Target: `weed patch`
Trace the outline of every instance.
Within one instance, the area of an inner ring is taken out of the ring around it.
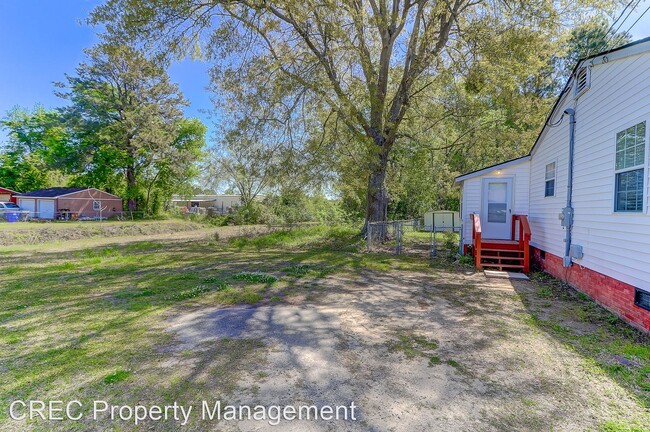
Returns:
[[[181,292],[176,294],[171,297],[172,300],[177,300],[177,301],[189,299],[197,297],[201,295],[210,291],[210,287],[203,285],[199,285],[189,290]]]
[[[396,341],[392,341],[388,343],[388,351],[394,353],[398,352],[403,354],[406,358],[411,359],[418,357],[431,357],[430,352],[434,350],[438,347],[437,341],[409,332],[400,332]]]
[[[274,276],[266,273],[258,272],[242,272],[232,275],[231,277],[236,280],[240,280],[252,283],[260,283],[271,284],[275,283],[278,279]]]
[[[119,370],[119,371],[114,372],[104,377],[103,382],[106,384],[114,384],[119,382],[124,381],[131,375],[130,371],[123,370]]]

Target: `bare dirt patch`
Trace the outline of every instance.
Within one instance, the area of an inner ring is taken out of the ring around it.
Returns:
[[[405,431],[438,430],[452,431],[535,430],[578,431],[596,429],[607,421],[643,421],[647,413],[634,397],[616,382],[595,368],[590,360],[570,349],[561,341],[530,323],[526,306],[512,284],[506,280],[487,280],[480,274],[465,274],[440,271],[434,276],[419,273],[363,271],[359,274],[331,276],[321,281],[317,295],[302,303],[252,307],[208,308],[169,316],[167,330],[175,336],[175,350],[192,351],[208,343],[224,340],[257,340],[264,344],[264,361],[257,364],[232,387],[232,397],[242,404],[301,404],[332,405],[354,403],[359,406],[360,419],[356,422],[282,422],[282,430],[308,431],[313,430]],[[265,425],[254,421],[220,422],[220,430],[265,430]],[[534,282],[517,282],[518,286],[535,291]],[[181,363],[174,366],[191,369],[193,365]]]

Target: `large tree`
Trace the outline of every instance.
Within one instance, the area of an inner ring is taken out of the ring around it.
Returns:
[[[151,45],[181,56],[199,52],[205,39],[209,40],[207,52],[218,60],[214,76],[226,81],[235,82],[253,75],[269,89],[291,86],[298,93],[307,92],[313,103],[325,105],[347,129],[355,141],[363,144],[364,150],[356,175],[366,177],[366,221],[386,220],[389,200],[386,185],[386,176],[391,154],[396,142],[404,133],[403,124],[428,88],[443,73],[459,74],[484,58],[486,48],[495,48],[489,42],[504,34],[529,27],[553,39],[558,27],[571,9],[550,0],[512,2],[480,0],[352,0],[337,1],[197,0],[109,0],[93,12],[90,22],[103,24],[115,40],[155,41]],[[523,63],[506,49],[497,49],[486,54],[506,60],[502,77],[507,79],[508,69],[520,67]],[[525,38],[520,41],[530,53],[535,51]]]
[[[59,85],[65,89],[58,94],[70,101],[70,105],[62,109],[62,115],[71,133],[72,145],[77,155],[77,165],[76,170],[84,181],[115,182],[117,173],[124,178],[126,186],[125,194],[130,211],[136,210],[138,199],[142,194],[139,180],[145,171],[150,170],[162,159],[173,157],[175,151],[174,144],[178,136],[178,125],[183,115],[182,109],[187,103],[180,93],[176,84],[171,83],[163,65],[149,59],[140,51],[127,45],[103,43],[86,51],[88,59],[77,67],[75,76],[67,76],[67,83]]]
[[[0,127],[8,132],[8,141],[0,147],[0,185],[18,191],[27,191],[52,186],[58,186],[59,181],[63,179],[67,164],[69,160],[66,153],[65,144],[68,138],[67,131],[62,125],[57,111],[45,109],[37,105],[32,111],[17,107],[8,112],[6,116],[0,121]]]

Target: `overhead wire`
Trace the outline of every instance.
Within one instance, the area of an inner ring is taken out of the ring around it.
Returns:
[[[645,9],[645,10],[637,19],[628,29],[626,32],[627,33],[631,31],[631,30],[641,19],[650,9],[650,5],[649,7]]]

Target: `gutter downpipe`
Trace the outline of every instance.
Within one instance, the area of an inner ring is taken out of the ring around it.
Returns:
[[[571,267],[572,263],[570,254],[571,242],[571,233],[573,222],[572,194],[574,163],[575,131],[575,126],[576,122],[574,109],[569,108],[564,111],[564,113],[570,115],[569,146],[568,175],[567,194],[567,200],[566,207],[563,211],[564,215],[564,223],[566,231],[565,246],[565,255],[563,259],[563,267]]]

